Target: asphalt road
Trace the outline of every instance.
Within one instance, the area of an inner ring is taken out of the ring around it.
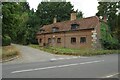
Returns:
[[[18,64],[3,64],[2,66],[3,70],[2,68],[3,75],[2,73],[3,78],[118,78],[118,55],[116,54],[112,55],[106,55],[90,57],[75,57],[63,59],[62,58],[57,60],[51,60],[39,62],[26,63]]]
[[[54,58],[60,58],[63,57],[61,58],[69,57],[71,56],[63,55],[57,55],[42,51],[38,49],[37,49],[27,46],[20,45],[16,44],[11,44],[14,45],[20,52],[21,57],[20,55],[17,59],[4,63],[5,64],[15,64],[28,63],[35,62],[44,61]]]

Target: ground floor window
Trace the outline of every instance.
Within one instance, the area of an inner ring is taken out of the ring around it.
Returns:
[[[42,43],[42,39],[39,39],[39,43]]]
[[[86,37],[81,37],[80,39],[80,43],[86,43]]]
[[[76,43],[76,38],[74,37],[71,38],[71,43]]]
[[[57,43],[61,43],[61,38],[57,38]]]
[[[48,43],[51,43],[51,38],[48,38]]]

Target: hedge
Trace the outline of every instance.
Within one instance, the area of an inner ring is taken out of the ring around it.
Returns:
[[[8,36],[3,36],[2,39],[2,46],[7,46],[11,44],[11,38]]]

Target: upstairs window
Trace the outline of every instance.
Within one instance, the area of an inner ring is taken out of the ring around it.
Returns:
[[[74,37],[71,38],[71,43],[76,43],[76,38]]]
[[[80,39],[80,43],[86,43],[86,37],[81,37]]]
[[[71,24],[71,30],[76,30],[79,26],[79,24]]]
[[[59,29],[60,28],[54,27],[52,28],[52,32],[57,32]]]

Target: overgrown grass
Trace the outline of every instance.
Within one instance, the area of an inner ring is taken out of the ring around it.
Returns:
[[[19,50],[15,48],[17,47],[11,46],[5,46],[3,47],[2,48],[2,53],[0,53],[0,57],[1,55],[2,57],[1,56],[2,60],[5,60],[16,56],[19,55]]]
[[[72,49],[68,48],[56,47],[45,47],[47,48],[43,47],[39,47],[39,45],[31,45],[33,44],[29,45],[31,47],[42,50],[48,52],[55,54],[64,55],[69,55],[82,56],[88,56],[99,55],[112,54],[118,54],[119,53],[120,55],[120,50],[97,50],[83,49]]]

